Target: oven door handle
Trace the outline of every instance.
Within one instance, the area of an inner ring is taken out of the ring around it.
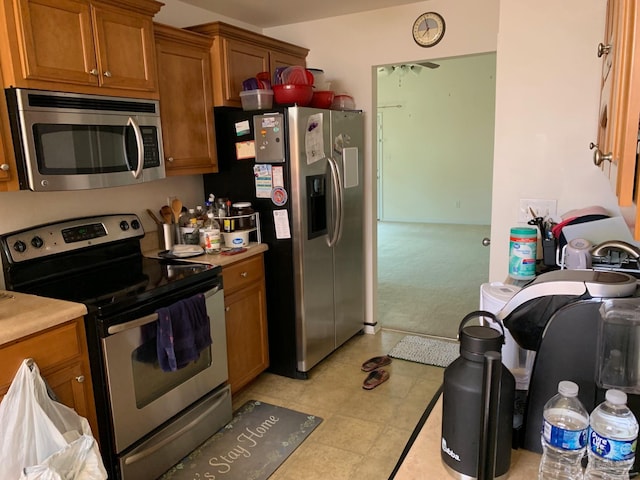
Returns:
[[[154,313],[125,323],[113,325],[108,327],[107,332],[110,335],[116,334],[133,328],[137,328],[142,326],[153,322],[158,320],[158,313]],[[204,293],[206,299],[207,298],[221,291],[221,287],[218,285]]]
[[[217,394],[219,399],[204,412],[196,418],[178,430],[157,443],[147,448],[128,457],[126,457],[124,461],[125,465],[129,465],[139,461],[153,454],[186,433],[198,424],[224,401],[229,394],[229,389],[227,388]]]

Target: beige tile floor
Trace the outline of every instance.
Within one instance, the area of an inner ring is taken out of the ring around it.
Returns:
[[[265,372],[233,398],[234,411],[251,398],[322,417],[323,421],[272,476],[270,480],[312,480],[321,479],[344,480],[386,480],[395,466],[414,428],[432,397],[441,384],[444,369],[396,359],[385,368],[390,372],[390,379],[369,392],[361,386],[367,374],[360,369],[363,362],[374,356],[386,354],[405,334],[382,330],[374,335],[358,335],[350,340],[312,370],[308,380],[296,380]]]

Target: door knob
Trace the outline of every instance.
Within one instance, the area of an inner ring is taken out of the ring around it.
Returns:
[[[84,375],[80,375],[80,376],[75,377],[75,380],[79,383],[83,383],[85,379]]]
[[[8,171],[10,168],[8,164],[4,163],[2,164],[0,164],[0,170],[4,171]]]
[[[482,245],[485,246],[485,247],[490,245],[490,238],[486,237],[482,239]]]
[[[598,58],[602,57],[602,56],[607,54],[610,53],[611,47],[611,45],[606,45],[602,43],[598,44],[597,54]]]
[[[599,149],[599,145],[592,142],[591,141],[589,147],[591,150],[595,150],[593,156],[593,161],[596,166],[600,166],[604,161],[612,162],[612,151],[607,154],[603,154],[601,150]]]

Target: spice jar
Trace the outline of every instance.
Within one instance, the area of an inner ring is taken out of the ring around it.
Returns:
[[[232,205],[233,211],[232,215],[238,217],[236,223],[236,229],[242,230],[255,228],[255,218],[253,215],[254,211],[250,202],[237,202]]]

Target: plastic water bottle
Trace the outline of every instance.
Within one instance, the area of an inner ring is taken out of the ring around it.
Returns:
[[[634,463],[638,431],[638,422],[631,410],[626,406],[627,396],[624,392],[617,390],[608,390],[605,395],[606,400],[594,409],[590,417],[588,464],[584,476],[584,480],[628,480],[630,470]]]
[[[538,480],[574,480],[582,478],[581,460],[585,453],[590,415],[577,397],[579,389],[578,385],[569,381],[561,381],[558,385],[558,394],[553,397],[545,404],[543,412],[543,425],[541,437],[543,453],[539,468]]]

